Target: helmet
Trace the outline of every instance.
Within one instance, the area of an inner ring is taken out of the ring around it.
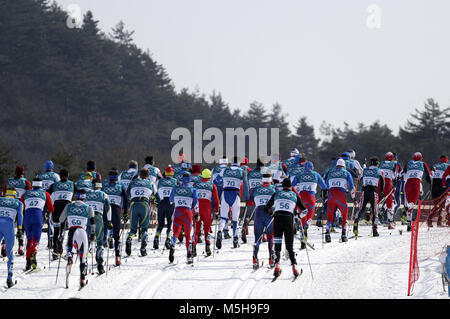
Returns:
[[[7,189],[5,193],[5,197],[14,198],[16,198],[17,194],[17,192],[15,188],[11,187]]]
[[[165,175],[168,176],[173,176],[174,174],[174,170],[172,166],[168,166],[165,171]]]
[[[346,152],[343,152],[341,156],[344,158],[345,157],[350,157],[350,153]]]
[[[228,160],[225,156],[224,158],[219,159],[219,164],[228,164]]]
[[[22,166],[17,166],[15,170],[15,174],[16,176],[20,176],[24,174],[24,167]]]
[[[271,170],[267,167],[264,167],[260,169],[261,174],[264,175],[272,175],[272,174]]]
[[[85,180],[89,179],[90,180],[94,179],[93,178],[93,176],[91,172],[85,172],[84,177]]]
[[[114,182],[118,180],[119,174],[118,170],[114,168],[113,168],[109,171],[108,176],[109,174],[109,180]]]
[[[132,159],[129,163],[129,167],[128,165],[129,168],[133,168],[137,169],[138,165],[137,161],[133,160]]]
[[[35,188],[35,187],[39,188],[43,188],[41,187],[43,186],[42,179],[38,178],[34,178],[36,179],[33,179],[32,183],[32,187]]]
[[[185,159],[186,159],[184,154],[182,153],[180,153],[178,157],[178,163],[181,163],[185,161]]]
[[[47,160],[44,164],[44,169],[46,170],[50,170],[54,169],[54,164],[51,160]]]
[[[298,149],[294,148],[292,150],[291,148],[290,156],[295,156],[299,155],[299,153]]]
[[[417,152],[413,154],[413,160],[416,161],[421,161],[423,158],[422,154],[419,152]]]
[[[201,175],[203,179],[210,179],[211,177],[211,171],[209,169],[205,169],[203,170]]]
[[[310,161],[309,161],[305,163],[305,170],[307,170],[312,171],[314,168],[314,166],[312,162]]]
[[[389,161],[390,161],[394,160],[394,154],[391,152],[389,152],[385,154],[385,159]]]
[[[378,158],[374,157],[370,159],[370,165],[372,166],[376,166],[380,163],[379,162]]]
[[[194,174],[198,174],[196,173],[200,174],[202,172],[201,167],[199,164],[194,164],[192,167],[192,173]]]
[[[345,161],[341,158],[339,159],[338,159],[336,163],[336,167],[344,167],[346,166]]]
[[[440,163],[447,163],[448,161],[448,157],[444,155],[443,154],[440,158]]]
[[[355,151],[351,149],[352,150],[347,151],[347,153],[349,153],[350,158],[354,159],[356,155]]]
[[[240,164],[241,166],[248,165],[249,161],[247,157],[245,157],[241,159]]]

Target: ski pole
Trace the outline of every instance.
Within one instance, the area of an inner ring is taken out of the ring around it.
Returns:
[[[216,220],[215,231],[214,241],[213,252],[213,259],[215,255],[216,246],[217,230],[218,224],[218,220]]]
[[[311,265],[310,261],[309,256],[307,245],[305,245],[306,252],[308,260],[308,262],[312,278],[314,281],[314,278]],[[302,224],[300,223],[303,236],[303,237],[305,236],[304,233],[304,229]]]
[[[59,258],[57,272],[56,276],[55,285],[57,284],[58,277],[59,273],[60,265],[62,253],[65,234],[65,230],[64,228],[63,230],[61,226],[61,231],[63,232],[63,235],[61,243],[61,249],[59,253]]]

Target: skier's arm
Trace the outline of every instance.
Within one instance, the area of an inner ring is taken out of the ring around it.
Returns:
[[[27,180],[25,180],[26,185],[25,188],[27,190],[31,190],[32,188],[32,187],[31,183]]]
[[[219,205],[220,201],[217,188],[215,184],[213,184],[213,194],[212,198],[213,202],[213,206],[216,213],[220,212],[219,211]]]
[[[17,225],[21,227],[23,226],[23,211],[24,207],[23,203],[19,201],[19,206],[17,210]]]
[[[283,171],[286,175],[287,171],[287,167],[284,163],[281,164],[282,166]]]
[[[121,183],[122,187],[122,191],[121,195],[123,200],[122,204],[123,206],[124,214],[127,214],[128,204],[128,200],[127,196],[126,187],[122,184]]]
[[[296,193],[297,203],[296,201],[296,206],[302,211],[306,210],[306,208],[303,203],[299,195],[297,194]]]
[[[292,183],[292,187],[294,187],[298,184],[299,180],[298,182],[298,176],[295,176],[294,179],[293,178],[291,185]]]
[[[59,218],[59,222],[60,224],[64,222],[67,217],[67,209],[68,205],[66,205],[61,213]]]
[[[92,207],[89,207],[89,217],[90,221],[91,237],[94,236],[95,236],[95,213]]]
[[[111,206],[109,198],[107,194],[105,194],[104,208],[104,212],[107,212],[107,221],[110,222],[111,222],[112,215]]]
[[[324,181],[320,175],[320,174],[316,172],[317,180],[318,178],[318,183],[322,190],[324,190],[328,189],[328,188]]]
[[[268,214],[270,214],[270,211],[272,207],[274,204],[274,200],[275,194],[273,194],[267,203],[264,208],[264,212]]]
[[[54,207],[49,193],[47,191],[46,194],[46,203],[45,205],[47,210],[52,213],[54,212]]]
[[[243,191],[244,189],[245,200],[248,201],[249,197],[249,191],[248,182],[246,176],[246,174],[243,179]]]
[[[431,184],[431,172],[427,164],[424,161],[423,165],[424,163],[425,173],[426,174],[425,178],[428,183]]]
[[[249,200],[247,202],[247,206],[253,206],[255,205],[254,200],[254,192],[255,188],[254,188],[250,190],[249,196]]]

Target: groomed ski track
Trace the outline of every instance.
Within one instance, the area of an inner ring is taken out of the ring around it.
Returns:
[[[15,256],[14,268],[17,285],[8,290],[3,289],[0,293],[1,299],[32,298],[57,299],[77,298],[86,299],[149,299],[154,298],[207,299],[222,298],[226,299],[269,298],[287,299],[318,298],[448,298],[442,287],[441,278],[441,264],[438,257],[421,264],[421,274],[412,297],[407,296],[410,236],[406,231],[406,226],[399,226],[393,231],[379,225],[380,237],[375,238],[369,237],[370,226],[360,226],[360,239],[350,239],[345,243],[339,243],[340,231],[332,234],[332,242],[322,247],[322,229],[312,225],[309,232],[309,242],[314,244],[315,250],[308,248],[314,279],[312,278],[305,250],[299,251],[300,243],[296,237],[294,244],[297,255],[298,269],[303,268],[303,274],[294,282],[289,260],[285,260],[283,251],[281,260],[282,274],[275,282],[271,282],[273,270],[268,268],[268,254],[267,243],[261,243],[259,254],[260,261],[264,260],[264,265],[256,271],[252,270],[253,228],[249,228],[248,242],[236,249],[232,249],[232,239],[224,240],[222,249],[215,252],[215,257],[204,257],[204,243],[198,244],[197,249],[198,257],[194,258],[194,266],[186,264],[186,251],[184,243],[176,245],[175,260],[174,265],[169,265],[167,248],[162,255],[165,236],[162,235],[160,249],[152,250],[154,231],[149,229],[148,256],[139,258],[140,243],[134,238],[131,256],[123,259],[120,267],[113,267],[114,260],[113,251],[109,251],[109,272],[97,277],[97,271],[94,264],[94,275],[88,273],[89,284],[79,292],[79,261],[73,265],[69,288],[65,289],[65,269],[66,261],[62,259],[57,285],[55,283],[58,261],[52,261],[50,270],[48,264],[47,235],[43,233],[37,258],[39,267],[47,266],[42,271],[28,275],[20,274],[25,266],[25,256]],[[0,280],[4,286],[6,279],[6,259],[0,263]],[[91,259],[89,255],[89,272],[92,268]],[[404,230],[401,236],[398,229]],[[103,253],[106,260],[106,248]]]

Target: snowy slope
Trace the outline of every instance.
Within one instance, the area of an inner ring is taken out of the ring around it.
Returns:
[[[168,250],[151,250],[154,230],[150,230],[148,257],[138,257],[139,242],[134,238],[132,256],[123,260],[122,267],[111,267],[108,273],[98,277],[88,274],[89,284],[82,290],[78,292],[79,264],[74,265],[69,289],[65,289],[65,261],[62,259],[58,282],[55,284],[58,261],[53,261],[49,269],[46,233],[43,233],[38,258],[39,267],[47,266],[42,271],[28,275],[20,274],[25,264],[24,257],[15,257],[15,278],[19,281],[15,287],[0,293],[0,298],[166,298],[286,298],[290,299],[303,298],[448,298],[447,293],[443,291],[441,279],[441,264],[438,257],[421,264],[421,275],[412,297],[407,296],[410,233],[406,233],[406,226],[396,226],[404,231],[402,236],[396,231],[379,226],[380,237],[376,238],[369,237],[370,230],[369,226],[360,226],[360,233],[363,237],[344,243],[339,243],[340,233],[332,234],[332,243],[322,246],[322,237],[321,229],[313,225],[309,232],[309,241],[315,245],[316,250],[308,249],[314,280],[311,275],[306,252],[299,250],[299,239],[295,240],[298,264],[303,270],[303,274],[296,282],[291,282],[292,274],[288,260],[282,259],[283,273],[277,281],[272,283],[272,270],[267,268],[268,260],[267,243],[261,243],[259,258],[265,261],[265,266],[254,273],[251,268],[253,236],[249,235],[249,242],[236,249],[232,249],[232,239],[224,240],[222,249],[213,257],[203,258],[204,244],[199,244],[197,250],[199,255],[193,267],[185,263],[186,255],[185,246],[177,245],[175,259],[179,264],[168,266]],[[2,287],[6,280],[6,261],[1,261],[0,266],[0,281]],[[109,262],[110,266],[114,261],[111,249]],[[89,270],[91,261],[89,257]]]

